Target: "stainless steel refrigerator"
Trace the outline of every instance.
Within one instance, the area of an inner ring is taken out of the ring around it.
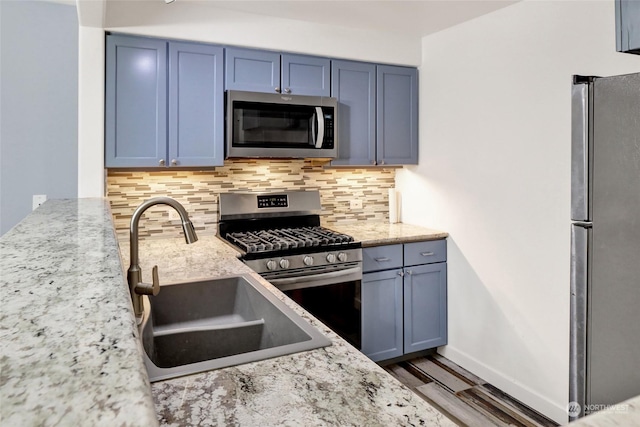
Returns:
[[[569,401],[577,403],[569,411],[570,419],[575,419],[640,394],[640,73],[605,78],[574,76],[572,92],[572,151],[571,302],[570,379]]]

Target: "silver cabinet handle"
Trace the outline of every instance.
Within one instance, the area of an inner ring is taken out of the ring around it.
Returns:
[[[164,159],[160,159],[159,162],[159,166],[165,166],[165,161]]]
[[[377,262],[386,262],[390,261],[390,258],[384,257],[380,257],[382,258],[375,258],[373,259]]]
[[[380,165],[384,165],[385,164],[384,160],[381,160],[380,163]]]
[[[176,159],[172,159],[171,161],[171,165],[174,166],[175,166],[179,163],[178,162]]]
[[[410,270],[409,269],[406,273],[409,275],[412,275],[412,271]]]
[[[289,88],[285,88],[284,92],[288,94],[291,93],[291,89]]]
[[[372,160],[371,163],[372,165],[376,165],[376,161],[374,160]]]
[[[421,252],[421,255],[425,257],[429,256],[433,256],[434,254],[434,252]]]
[[[275,92],[280,93],[281,91],[280,87],[275,87]]]
[[[404,277],[405,273],[403,271],[399,271],[398,274],[399,276]]]

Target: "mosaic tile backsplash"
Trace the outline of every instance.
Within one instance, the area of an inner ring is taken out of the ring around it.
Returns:
[[[322,164],[309,160],[263,160],[244,159],[225,161],[225,166],[203,171],[184,170],[180,171],[127,171],[109,170],[107,177],[107,196],[110,202],[118,239],[128,239],[131,215],[138,205],[149,198],[161,196],[172,197],[184,205],[199,235],[216,235],[218,216],[218,194],[226,192],[264,192],[288,190],[320,190],[322,206],[321,219],[327,223],[347,223],[365,220],[388,221],[388,188],[395,187],[395,169],[324,168]],[[179,217],[175,216],[172,208],[159,205],[146,210],[140,223],[140,238],[167,237],[176,237],[182,234]],[[362,199],[363,209],[350,210],[351,199]]]

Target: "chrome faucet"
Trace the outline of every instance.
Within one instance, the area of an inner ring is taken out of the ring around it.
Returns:
[[[139,205],[132,215],[130,226],[130,266],[127,273],[127,279],[135,315],[139,322],[141,321],[143,313],[142,295],[157,295],[160,290],[157,265],[153,267],[152,274],[152,284],[142,283],[142,273],[139,263],[139,253],[138,249],[139,231],[139,222],[140,218],[145,211],[152,206],[162,204],[173,207],[178,213],[182,221],[182,226],[185,238],[187,244],[193,243],[198,240],[194,227],[188,216],[187,212],[181,204],[175,200],[167,197],[156,197],[148,200]]]

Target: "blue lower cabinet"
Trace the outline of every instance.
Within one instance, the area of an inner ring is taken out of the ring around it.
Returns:
[[[429,241],[373,247],[363,249],[364,269],[361,290],[362,339],[361,351],[374,361],[385,360],[447,344],[447,281],[446,240]],[[371,271],[387,265],[396,266],[400,259],[404,259],[403,266],[380,271]],[[420,260],[422,265],[409,265]]]
[[[383,360],[401,356],[403,352],[403,283],[400,269],[363,274],[361,290],[362,342],[361,351],[373,361]]]
[[[447,344],[447,305],[446,290],[447,278],[446,263],[438,263],[418,266],[407,268],[405,272],[404,284],[404,353],[409,353],[441,346]]]

